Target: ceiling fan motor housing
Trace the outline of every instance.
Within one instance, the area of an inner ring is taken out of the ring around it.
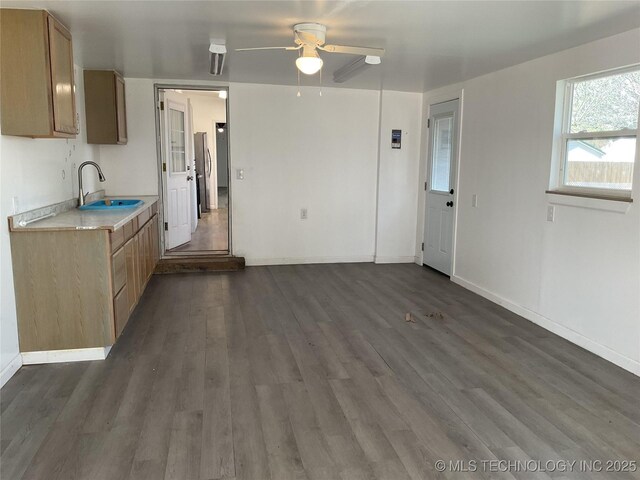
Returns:
[[[325,44],[326,38],[326,33],[327,29],[326,26],[316,23],[303,23],[294,25],[294,41],[298,45],[321,46]]]

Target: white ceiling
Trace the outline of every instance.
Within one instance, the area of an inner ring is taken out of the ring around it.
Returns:
[[[385,47],[387,51],[381,66],[371,68],[341,86],[347,87],[423,91],[463,80],[640,26],[640,1],[258,1],[3,1],[2,7],[47,8],[72,30],[76,60],[86,68],[115,68],[128,77],[168,78],[198,80],[217,79],[208,74],[208,38],[225,38],[230,51],[225,63],[224,81],[282,84],[296,84],[295,52],[276,51],[260,52],[233,52],[235,47],[292,45],[292,25],[299,22],[320,22],[328,26],[327,42],[348,45]],[[338,54],[322,54],[325,61],[323,84],[332,85],[332,72],[347,62],[352,57]],[[319,77],[303,77],[303,84],[317,84]],[[639,48],[640,42],[628,48]]]

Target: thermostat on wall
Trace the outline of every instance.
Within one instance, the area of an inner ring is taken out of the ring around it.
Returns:
[[[397,129],[393,129],[392,132],[392,136],[391,143],[392,149],[400,149],[401,147],[401,134],[402,134],[401,130]]]

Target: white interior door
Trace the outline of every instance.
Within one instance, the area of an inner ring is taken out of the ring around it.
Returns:
[[[172,249],[191,240],[191,226],[190,205],[191,201],[190,184],[193,178],[192,172],[188,169],[190,162],[188,155],[188,124],[186,103],[173,99],[165,93],[164,110],[164,119],[165,133],[163,141],[164,162],[166,166],[165,180],[166,184],[166,216],[167,226],[165,243],[167,249]]]
[[[458,143],[459,117],[458,112],[459,102],[458,99],[430,106],[429,131],[429,154],[428,161],[425,217],[424,248],[423,263],[447,275],[452,275],[452,257],[455,203],[454,205],[456,178],[456,160],[458,156]]]

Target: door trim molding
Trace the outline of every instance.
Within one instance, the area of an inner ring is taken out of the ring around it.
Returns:
[[[456,275],[456,255],[459,203],[460,194],[459,189],[461,170],[462,140],[464,113],[464,88],[454,88],[444,93],[439,93],[431,96],[425,95],[423,102],[426,111],[426,115],[423,119],[423,145],[422,150],[424,157],[422,164],[424,168],[423,175],[420,179],[421,210],[419,207],[419,226],[421,226],[421,235],[417,247],[416,263],[423,266],[425,257],[424,251],[419,250],[420,242],[427,242],[425,236],[426,206],[427,192],[422,187],[429,179],[430,172],[429,168],[430,150],[430,129],[427,127],[428,121],[431,117],[431,107],[454,100],[458,100],[458,133],[457,138],[458,146],[455,161],[456,174],[454,187],[454,198],[455,206],[453,214],[452,251],[451,279]]]
[[[228,172],[229,178],[228,187],[228,244],[229,250],[228,255],[233,256],[232,227],[232,201],[231,168],[232,158],[230,136],[231,138],[230,105],[229,84],[218,84],[214,82],[210,84],[176,83],[166,83],[160,82],[154,84],[154,102],[155,116],[156,150],[158,181],[158,189],[159,205],[158,211],[159,221],[158,223],[161,228],[160,236],[160,249],[161,253],[160,258],[173,258],[175,255],[167,253],[165,245],[165,234],[164,227],[165,219],[164,210],[165,202],[163,188],[162,154],[161,145],[162,140],[160,122],[159,96],[160,90],[174,89],[187,90],[214,91],[227,90],[227,96],[226,106],[227,126],[228,162]],[[220,256],[220,251],[211,251],[211,256]],[[194,255],[202,256],[203,252],[193,252]],[[189,251],[187,255],[192,254]]]

